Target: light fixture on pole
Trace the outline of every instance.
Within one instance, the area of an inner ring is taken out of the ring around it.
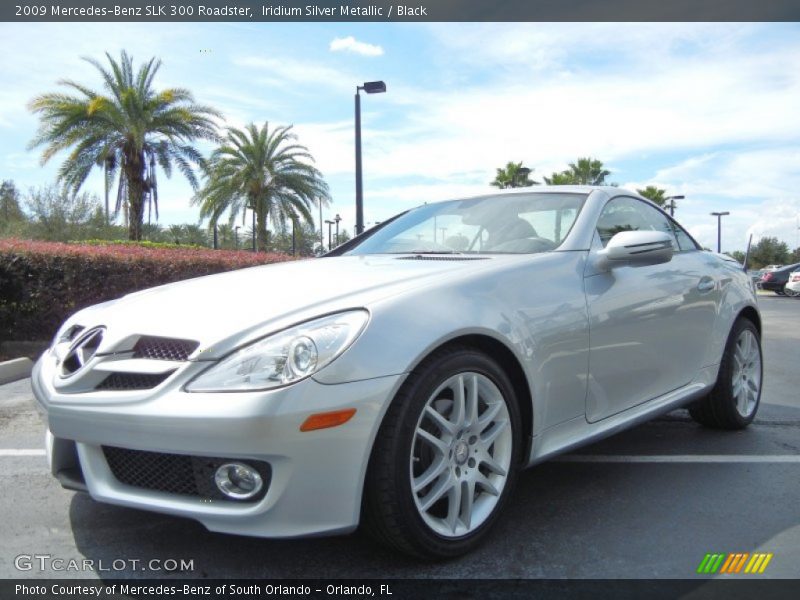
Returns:
[[[516,170],[513,178],[511,187],[515,188],[518,187],[525,187],[520,184],[525,181],[530,174],[532,170],[527,167],[521,167]]]
[[[717,216],[718,226],[718,236],[717,253],[721,253],[721,217],[726,216],[731,213],[727,211],[722,212],[715,212],[709,213],[713,216]]]
[[[683,195],[675,195],[673,196],[669,196],[665,198],[664,208],[669,210],[670,216],[674,216],[674,212],[676,207],[675,200],[682,200],[686,197]]]
[[[356,217],[355,234],[358,235],[363,232],[364,227],[363,206],[362,154],[361,149],[361,119],[360,98],[359,91],[362,90],[367,94],[386,93],[386,84],[382,81],[372,81],[356,87],[355,102],[355,145],[356,177]]]

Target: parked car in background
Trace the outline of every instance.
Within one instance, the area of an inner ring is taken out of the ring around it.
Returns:
[[[763,270],[764,272],[773,271],[780,269],[784,267],[784,265],[776,264],[772,264],[774,265],[767,265]]]
[[[790,274],[800,268],[800,262],[792,265],[786,266],[776,270],[765,272],[761,279],[761,288],[765,290],[772,291],[779,295],[785,295],[785,287],[789,279]]]
[[[800,297],[800,268],[790,273],[788,280],[784,288],[784,291],[787,296],[796,297]]]
[[[750,277],[752,279],[753,283],[756,288],[760,288],[761,279],[765,271],[763,269],[755,270],[752,269],[747,271],[747,273]]]
[[[418,206],[345,243],[322,258],[240,270],[156,287],[79,311],[65,322],[33,370],[32,389],[47,418],[46,450],[51,471],[67,489],[86,491],[97,501],[194,518],[212,531],[276,538],[350,532],[361,523],[380,540],[398,550],[421,557],[449,558],[474,549],[503,511],[520,470],[683,406],[703,426],[731,430],[746,428],[758,410],[762,384],[761,321],[752,281],[733,258],[704,251],[670,215],[644,198],[617,187],[541,186]],[[593,490],[584,490],[589,511]]]

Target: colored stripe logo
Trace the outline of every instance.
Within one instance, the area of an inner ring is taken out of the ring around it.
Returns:
[[[773,556],[773,553],[707,553],[697,568],[697,574],[759,574],[764,573]]]

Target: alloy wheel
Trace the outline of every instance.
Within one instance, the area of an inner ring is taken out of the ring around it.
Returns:
[[[435,390],[426,403],[417,423],[412,444],[409,470],[414,501],[419,514],[427,525],[439,535],[449,538],[464,536],[472,532],[488,519],[498,502],[510,472],[513,450],[511,422],[506,401],[496,384],[485,375],[475,372],[463,372],[449,378]]]
[[[749,329],[743,329],[737,339],[733,355],[732,384],[732,391],[735,401],[736,409],[742,417],[747,418],[754,411],[758,401],[762,377],[761,355],[758,342],[754,334]]]

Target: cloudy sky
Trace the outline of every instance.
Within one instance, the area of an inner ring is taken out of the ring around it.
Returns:
[[[706,247],[716,246],[716,220],[707,213],[726,209],[722,250],[744,249],[748,234],[777,236],[795,248],[800,229],[800,24],[356,24],[1,24],[0,34],[0,179],[12,179],[23,189],[53,181],[59,160],[41,166],[38,151],[26,150],[37,124],[25,105],[37,93],[58,90],[57,79],[68,78],[100,87],[96,72],[80,58],[125,49],[139,61],[157,55],[164,61],[155,87],[181,86],[192,90],[198,101],[219,107],[229,125],[240,126],[251,121],[293,125],[329,183],[334,201],[324,218],[340,213],[348,230],[354,224],[353,95],[357,82],[385,79],[389,93],[363,97],[365,218],[369,224],[424,202],[488,191],[496,167],[514,159],[534,168],[533,178],[559,170],[579,156],[599,157],[613,173],[610,179],[629,189],[654,184],[685,197],[675,215]],[[198,210],[190,205],[191,187],[175,173],[172,180],[161,179],[161,223],[197,222]],[[102,195],[102,174],[98,171],[87,183],[87,189]]]

